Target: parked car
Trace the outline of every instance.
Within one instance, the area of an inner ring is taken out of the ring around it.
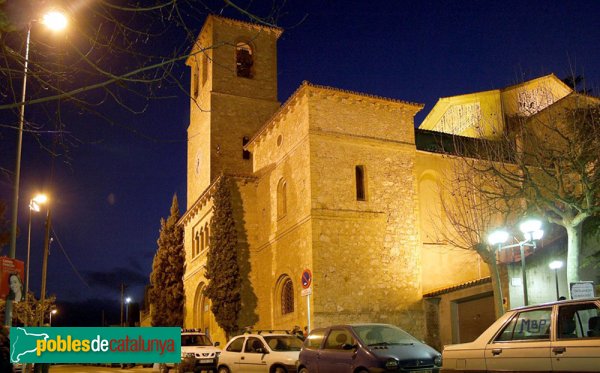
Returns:
[[[480,372],[515,371],[523,372],[530,371],[560,371],[583,372],[600,371],[600,297],[586,300],[569,300],[519,308],[509,311],[494,323],[473,342],[446,346],[443,351],[443,372],[476,371]]]
[[[348,373],[401,372],[430,373],[437,372],[441,366],[441,354],[437,351],[396,326],[387,324],[357,324],[353,325],[338,325],[311,331],[304,344],[299,356],[298,369],[300,373]]]
[[[232,338],[225,347],[219,358],[218,373],[239,373],[254,372],[277,373],[292,373],[296,372],[296,364],[303,341],[296,336],[285,331],[280,332],[276,331],[254,331]]]
[[[211,371],[216,372],[219,358],[221,351],[218,347],[220,342],[213,343],[207,334],[198,329],[182,329],[181,338],[181,353],[182,363],[194,365],[194,371]],[[176,364],[161,364],[160,369],[161,373],[168,372],[170,368],[174,368]]]

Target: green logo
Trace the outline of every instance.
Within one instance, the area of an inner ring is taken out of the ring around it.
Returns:
[[[11,327],[10,332],[10,358],[12,363],[132,363],[179,363],[181,356],[181,340],[180,335],[181,329],[176,327],[113,327],[102,328],[50,327]]]

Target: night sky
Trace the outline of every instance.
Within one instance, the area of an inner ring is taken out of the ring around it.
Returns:
[[[287,2],[277,22],[285,30],[278,43],[279,101],[284,102],[302,81],[426,104],[414,122],[418,125],[440,97],[499,88],[550,73],[562,78],[574,72],[586,78],[587,88],[600,88],[600,1],[331,1],[293,0]],[[129,284],[128,292],[138,303],[148,280],[162,216],[167,218],[173,194],[177,193],[182,214],[186,205],[186,130],[189,118],[189,102],[180,91],[170,90],[177,97],[153,101],[144,113],[136,115],[118,112],[114,123],[72,113],[67,130],[73,134],[68,161],[57,161],[51,178],[50,157],[29,134],[24,136],[19,223],[21,233],[17,245],[17,258],[25,259],[28,201],[35,192],[44,190],[51,193],[54,234],[48,268],[48,293],[57,295],[58,303],[93,301],[95,306],[88,316],[100,323],[101,309],[114,314],[119,309],[119,283]],[[43,213],[33,216],[31,287],[39,295],[43,238]],[[3,125],[0,129],[0,168],[14,170],[15,131]],[[0,176],[0,198],[10,206],[12,183],[4,171]],[[187,87],[189,73],[182,61],[178,69]],[[17,122],[11,113],[0,113],[3,124]],[[242,20],[248,19],[228,9],[224,15]],[[53,321],[58,325],[71,323],[57,315]],[[97,110],[119,111],[109,105]],[[203,25],[198,22],[195,32]]]

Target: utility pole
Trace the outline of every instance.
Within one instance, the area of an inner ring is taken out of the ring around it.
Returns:
[[[121,284],[121,294],[120,313],[120,326],[123,327],[124,325],[124,318],[123,320],[124,312],[124,292],[125,286],[123,282]]]
[[[47,266],[49,250],[50,240],[51,213],[50,207],[48,207],[46,220],[45,227],[45,235],[43,256],[42,271],[41,293],[40,296],[41,314],[39,320],[39,326],[43,326],[45,313],[44,306],[46,291]]]

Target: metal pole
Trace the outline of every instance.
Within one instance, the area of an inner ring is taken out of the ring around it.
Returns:
[[[525,255],[524,244],[519,244],[520,249],[521,261],[522,280],[523,284],[524,304],[526,306],[528,305],[528,301],[527,282],[525,266],[526,267],[525,259]]]
[[[558,268],[555,268],[555,275],[556,293],[556,297],[558,301],[560,297],[559,292],[558,274]]]
[[[40,297],[41,311],[41,315],[39,325],[43,326],[45,310],[44,312],[44,305],[46,293],[47,266],[49,250],[50,238],[51,216],[51,208],[48,206],[45,227],[45,235],[43,256],[42,269],[42,273],[41,292]]]
[[[311,330],[311,323],[310,306],[310,294],[308,294],[307,297],[307,322],[308,332],[312,331]]]
[[[12,211],[11,232],[11,236],[9,254],[9,258],[14,259],[16,254],[17,221],[18,217],[18,208],[20,180],[20,173],[22,146],[22,140],[24,125],[25,104],[28,69],[29,52],[31,28],[31,23],[28,23],[27,30],[26,44],[24,66],[24,74],[22,86],[21,106],[19,112],[19,123],[17,139],[17,145],[15,165],[14,184],[14,191]],[[12,325],[12,316],[13,300],[6,300],[5,315],[5,325],[10,326]]]
[[[29,289],[29,279],[30,257],[31,238],[32,220],[32,216],[31,207],[29,208],[28,227],[28,235],[27,246],[26,267],[25,288],[26,299]]]
[[[124,299],[124,283],[121,283],[121,292],[120,317],[120,325],[122,328],[124,321],[123,317]]]

